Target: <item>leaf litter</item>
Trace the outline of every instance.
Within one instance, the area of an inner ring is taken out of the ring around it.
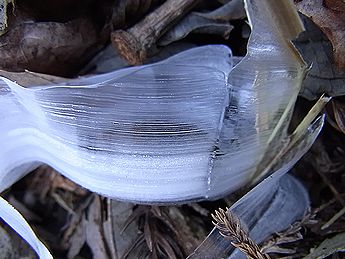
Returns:
[[[50,168],[40,168],[41,172],[29,175],[4,194],[23,205],[22,213],[28,215],[29,221],[34,222],[34,226],[52,249],[58,254],[72,258],[80,253],[88,258],[90,252],[98,258],[118,258],[125,257],[150,255],[154,258],[166,257],[181,258],[189,254],[206,235],[210,228],[210,219],[196,211],[185,206],[159,208],[112,201],[97,195],[92,195],[85,190],[59,175]],[[302,175],[298,171],[304,172],[302,178],[310,191],[314,209],[318,212],[313,219],[315,224],[294,223],[291,228],[277,235],[271,247],[272,252],[288,252],[294,255],[307,255],[310,248],[315,247],[327,238],[313,253],[319,252],[327,241],[334,245],[335,249],[326,250],[328,255],[341,250],[342,232],[345,232],[345,220],[343,216],[325,229],[321,229],[327,221],[344,208],[342,202],[344,198],[344,149],[343,122],[344,112],[342,98],[333,100],[327,109],[331,111],[336,129],[327,124],[319,141],[294,170],[296,175]],[[0,40],[16,39],[16,35],[23,34],[31,46],[41,45],[35,48],[22,44],[19,37],[12,45],[6,44],[0,52],[4,58],[0,68],[15,71],[29,70],[61,76],[75,76],[82,68],[106,43],[99,40],[97,28],[87,19],[82,18],[65,23],[43,22],[15,23]],[[328,1],[326,6],[307,5],[306,1],[296,4],[305,13],[310,16],[321,9],[320,16],[314,14],[314,21],[325,33],[331,17],[339,21],[331,26],[336,26],[335,31],[326,33],[334,48],[335,63],[328,53],[326,65],[318,60],[311,61],[321,67],[338,65],[337,72],[342,76],[343,70],[339,70],[343,63],[341,59],[345,55],[337,55],[345,50],[339,29],[343,21],[339,14],[343,11],[341,1]],[[329,89],[329,95],[343,95],[342,89],[330,83],[339,78],[334,73],[326,76],[327,80],[316,80],[312,82],[322,82],[322,90],[311,85],[307,86],[312,93],[312,99]],[[43,76],[30,72],[22,72],[22,74],[12,74],[20,80],[27,80],[44,84],[48,82],[56,82],[59,78]],[[127,18],[134,14],[142,17],[149,9],[148,5],[141,9],[142,2],[138,1],[136,12],[126,12]],[[224,201],[218,201],[213,204],[201,204],[203,210],[211,212],[218,205],[224,207]],[[201,236],[195,237],[191,222],[201,229]],[[298,108],[306,111],[310,104],[306,102],[299,102]],[[43,34],[52,38],[42,43],[38,36]],[[202,40],[188,36],[186,41],[203,43]],[[312,42],[307,43],[314,48],[319,49],[325,44],[317,45]],[[57,238],[52,238],[57,232],[64,244],[59,244]],[[50,211],[40,208],[41,204],[49,205]],[[54,227],[46,228],[47,221],[54,222]],[[298,234],[303,225],[303,240]],[[121,27],[128,23],[122,17]],[[183,236],[189,242],[181,242]],[[196,218],[201,219],[199,223],[195,224]],[[283,243],[289,248],[280,248]],[[4,75],[9,76],[9,72],[3,71]],[[303,92],[302,96],[311,97]],[[120,1],[124,4],[132,1]],[[55,58],[50,60],[47,56]]]

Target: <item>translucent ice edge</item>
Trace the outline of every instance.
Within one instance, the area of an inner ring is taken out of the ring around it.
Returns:
[[[299,91],[305,71],[304,63],[294,51],[290,41],[299,31],[290,30],[291,19],[274,19],[276,13],[270,13],[272,1],[259,1],[249,0],[247,4],[247,11],[253,31],[248,44],[248,52],[244,59],[232,69],[232,56],[229,48],[218,45],[205,46],[185,51],[161,62],[144,66],[128,68],[101,75],[70,80],[59,85],[23,87],[4,77],[0,77],[0,170],[0,190],[7,188],[35,167],[44,162],[77,183],[95,192],[114,198],[145,203],[166,203],[215,198],[235,190],[249,180],[258,165],[265,157],[268,150],[278,150],[285,135],[290,113]]]
[[[227,77],[232,67],[231,52],[226,46],[206,46],[187,51],[160,63],[146,66],[126,69],[105,75],[65,82],[65,85],[24,88],[5,78],[1,78],[0,87],[0,122],[1,142],[4,146],[0,152],[0,188],[5,189],[16,181],[30,169],[39,162],[48,164],[74,181],[91,190],[110,197],[142,202],[166,202],[207,197],[209,188],[211,166],[215,151],[228,94]],[[90,83],[84,86],[86,79]]]
[[[40,240],[36,236],[31,228],[26,221],[18,211],[11,205],[7,201],[0,197],[0,217],[20,235],[24,239],[28,242],[28,243],[35,251],[40,258],[45,259],[53,258],[49,251]]]
[[[295,152],[290,162],[283,166],[270,176],[259,184],[231,207],[230,209],[239,216],[242,222],[250,231],[250,236],[258,242],[262,241],[274,232],[280,231],[286,228],[297,219],[302,217],[309,205],[309,200],[308,195],[304,187],[294,178],[285,174],[312,144],[322,128],[324,117],[320,117],[310,128],[293,152]],[[52,258],[51,254],[34,233],[23,217],[6,201],[0,197],[0,217],[8,224],[32,246],[40,258]],[[223,258],[229,256],[229,258],[246,258],[243,254],[231,246],[231,242],[219,235],[218,231],[214,229],[204,241],[189,258]]]
[[[0,189],[7,188],[34,167],[42,163],[48,164],[69,178],[92,191],[114,198],[146,203],[162,203],[215,198],[232,191],[245,184],[264,154],[269,139],[285,111],[295,100],[299,90],[303,71],[300,65],[286,50],[272,34],[267,34],[273,41],[268,49],[256,39],[254,56],[249,43],[249,54],[232,70],[231,50],[224,46],[205,46],[189,50],[156,64],[125,69],[102,75],[72,80],[60,85],[24,88],[9,79],[0,78],[0,141],[2,145],[0,152]]]
[[[109,74],[66,82],[65,85],[24,88],[5,78],[0,78],[0,127],[2,148],[0,152],[0,185],[2,189],[10,186],[27,172],[23,169],[39,162],[48,164],[72,180],[93,191],[114,198],[149,203],[183,201],[216,197],[237,188],[245,183],[266,147],[266,143],[276,124],[276,120],[294,96],[296,91],[294,75],[299,72],[281,68],[275,71],[269,66],[273,74],[265,81],[265,85],[255,86],[256,75],[247,76],[238,74],[248,61],[243,60],[233,72],[238,83],[233,83],[231,68],[231,52],[226,46],[206,46],[184,52],[157,64],[121,70]],[[269,89],[273,99],[257,98]],[[265,116],[265,122],[258,122],[262,112]]]
[[[320,116],[309,128],[295,148],[288,153],[284,159],[291,156],[291,160],[283,165],[239,200],[229,209],[240,218],[242,225],[246,227],[249,231],[249,236],[258,243],[263,241],[272,234],[283,230],[289,227],[295,221],[302,218],[309,207],[309,196],[305,188],[301,183],[291,176],[286,174],[311,146],[321,130],[324,122],[324,116]],[[196,250],[188,257],[189,259],[200,258],[247,258],[244,254],[232,246],[230,240],[221,236],[215,227],[208,236]]]
[[[91,190],[115,198],[148,203],[173,202],[218,197],[234,190],[247,182],[266,152],[268,144],[279,127],[283,129],[279,136],[285,136],[285,128],[280,126],[289,122],[289,115],[281,121],[285,113],[291,110],[299,91],[305,68],[288,43],[290,39],[281,35],[281,22],[288,26],[291,19],[282,16],[279,24],[275,22],[266,6],[280,1],[265,1],[247,0],[247,10],[253,30],[248,46],[248,55],[232,70],[230,50],[223,46],[207,46],[186,51],[157,64],[125,69],[102,75],[71,80],[60,85],[50,86],[39,86],[26,89],[5,78],[0,78],[0,190],[4,190],[40,164],[47,163],[74,181]],[[252,230],[251,235],[263,237],[267,233],[262,233],[246,219],[260,208],[266,224],[276,213],[264,213],[265,201],[272,201],[271,192],[277,197],[280,189],[274,180],[262,183],[232,208]],[[5,201],[1,199],[2,207],[0,214],[12,227],[30,243],[41,258],[51,257],[21,216]],[[290,178],[279,181],[279,186],[289,182],[296,193],[304,193],[303,188]],[[286,164],[276,175],[284,173],[297,161],[295,157]],[[296,215],[295,211],[289,210],[289,217],[280,227],[289,224]],[[284,191],[287,199],[294,199],[294,193]],[[302,212],[307,199],[299,199]],[[277,137],[277,143],[269,148],[279,149],[280,143]],[[215,248],[209,247],[209,254]],[[307,150],[302,148],[300,155]]]

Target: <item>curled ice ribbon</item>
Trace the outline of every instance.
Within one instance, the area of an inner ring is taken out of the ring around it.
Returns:
[[[0,190],[4,190],[32,170],[42,164],[48,164],[67,177],[90,190],[112,198],[143,203],[173,203],[217,198],[235,190],[250,180],[260,164],[280,148],[287,134],[287,125],[306,70],[305,64],[290,42],[302,28],[289,26],[290,19],[271,15],[268,7],[277,2],[247,0],[247,12],[253,30],[248,45],[248,52],[245,58],[233,68],[231,52],[227,47],[218,45],[200,47],[185,51],[159,63],[124,69],[101,75],[69,80],[57,85],[34,85],[26,88],[7,78],[0,76]],[[14,217],[11,226],[28,241],[43,258],[50,256],[40,241],[35,237],[27,224],[23,224],[23,218]],[[255,197],[264,202],[270,190],[276,194],[281,181],[274,181],[266,185],[244,200],[251,204]],[[243,204],[237,211],[242,219],[253,213],[253,208]],[[3,201],[2,217],[15,213],[10,205]],[[306,197],[298,213],[286,220],[285,225],[297,218],[308,202]],[[293,158],[281,171],[285,173],[297,159]],[[300,185],[292,184],[301,192],[305,192]],[[287,32],[281,29],[288,27]]]
[[[24,87],[4,77],[0,77],[0,181],[0,190],[8,187],[31,170],[44,162],[77,183],[93,191],[112,198],[145,203],[165,203],[217,198],[235,190],[249,181],[261,161],[280,148],[282,140],[286,134],[286,128],[307,67],[290,42],[302,29],[296,12],[297,25],[291,26],[291,19],[276,19],[268,13],[273,3],[267,2],[247,1],[247,12],[253,30],[248,43],[248,54],[233,69],[231,52],[228,47],[219,45],[204,46],[185,51],[161,62],[144,66],[127,68],[106,74],[70,80],[58,85]]]
[[[280,116],[298,92],[301,68],[279,53],[268,55],[266,50],[256,51],[255,60],[248,56],[232,70],[231,52],[227,47],[216,45],[201,47],[189,50],[156,64],[125,69],[103,75],[73,80],[60,85],[23,87],[4,77],[0,78],[0,127],[2,148],[0,152],[0,187],[6,188],[28,172],[42,163],[48,164],[69,178],[92,191],[114,198],[147,203],[162,203],[215,198],[234,190],[247,182],[265,150],[270,136],[277,125]],[[271,47],[278,49],[279,45]],[[282,63],[277,67],[277,61]]]
[[[185,52],[159,63],[146,66],[126,69],[112,73],[80,80],[73,80],[57,86],[35,86],[25,88],[5,78],[1,78],[0,86],[1,142],[3,146],[0,156],[0,186],[8,187],[25,173],[41,163],[49,164],[63,174],[90,190],[115,198],[140,202],[168,202],[204,198],[212,195],[212,163],[216,156],[222,122],[229,91],[227,76],[231,69],[231,52],[226,46],[207,46]]]
[[[249,236],[258,243],[262,242],[272,234],[287,229],[291,223],[303,217],[309,207],[310,200],[306,189],[299,181],[287,173],[311,146],[322,129],[324,121],[324,116],[320,116],[309,126],[296,143],[296,146],[285,154],[282,158],[282,164],[277,166],[272,174],[261,182],[229,208],[230,211],[239,217],[243,226],[248,232]],[[224,238],[215,227],[203,242],[199,246],[187,259],[206,258],[247,258],[244,254],[233,246],[230,239]]]
[[[55,86],[35,86],[26,89],[5,78],[0,78],[0,116],[1,123],[0,127],[2,148],[0,152],[0,186],[8,187],[30,170],[41,163],[49,164],[70,179],[93,191],[115,198],[140,202],[166,202],[213,198],[235,189],[247,181],[251,170],[256,164],[265,147],[264,143],[273,129],[274,121],[269,121],[261,125],[257,124],[258,111],[267,104],[255,96],[261,93],[261,89],[253,90],[253,81],[248,86],[245,75],[240,85],[233,85],[228,76],[231,69],[231,52],[226,46],[206,46],[184,52],[160,63],[137,68],[131,68],[105,75],[67,82],[63,85]],[[272,104],[277,106],[278,111],[284,107],[291,97],[283,85],[275,96]],[[270,79],[276,83],[283,71],[277,71],[278,75]]]

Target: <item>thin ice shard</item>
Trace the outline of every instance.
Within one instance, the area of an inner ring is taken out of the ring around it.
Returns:
[[[5,78],[0,79],[0,133],[0,140],[4,147],[0,152],[0,187],[7,188],[39,163],[47,163],[69,178],[92,191],[114,198],[147,203],[163,203],[216,198],[234,190],[248,182],[260,163],[274,151],[280,148],[305,69],[303,62],[294,50],[290,42],[300,29],[291,30],[283,19],[276,23],[267,13],[266,2],[260,5],[253,1],[247,6],[253,30],[249,43],[247,56],[232,70],[231,50],[224,46],[205,46],[186,51],[159,63],[125,69],[101,75],[67,81],[59,85],[24,88]],[[287,33],[281,33],[279,28],[288,28]]]
[[[289,227],[291,223],[297,220],[303,216],[309,206],[309,197],[307,192],[303,185],[291,176],[286,174],[292,167],[310,147],[314,142],[321,130],[324,122],[324,116],[320,116],[303,134],[296,144],[295,148],[286,153],[282,159],[285,163],[272,174],[245,195],[239,200],[229,209],[239,217],[242,223],[249,231],[249,236],[258,243],[264,241],[267,237],[273,233],[281,231]],[[240,251],[236,250],[231,244],[231,240],[225,238],[219,234],[218,230],[214,228],[198,248],[188,257],[189,259],[198,258],[247,258]]]
[[[210,196],[221,196],[225,193],[233,191],[242,186],[257,172],[262,171],[282,146],[287,137],[287,128],[299,90],[306,71],[306,66],[291,42],[303,30],[303,26],[292,3],[288,1],[259,1],[251,0],[246,2],[246,8],[252,30],[247,49],[247,54],[241,61],[229,74],[229,101],[226,108],[220,136],[219,147],[213,166],[211,177]]]
[[[0,217],[9,225],[23,238],[24,238],[35,251],[40,258],[44,259],[48,259],[53,258],[48,250],[40,240],[36,236],[31,228],[19,212],[13,207],[7,201],[0,197]]]
[[[228,90],[227,76],[232,67],[231,53],[229,49],[223,46],[206,46],[185,52],[157,64],[120,70],[109,74],[83,79],[73,80],[57,86],[44,86],[24,88],[7,79],[2,78],[0,97],[4,104],[1,108],[1,122],[2,142],[5,148],[0,153],[1,164],[0,169],[2,189],[8,187],[27,171],[21,165],[31,165],[37,161],[49,164],[68,177],[93,191],[115,198],[144,202],[166,202],[202,198],[206,197],[208,174],[217,142]]]
[[[223,46],[206,46],[187,51],[156,64],[125,69],[102,75],[76,79],[53,86],[38,86],[27,89],[6,78],[0,79],[0,190],[4,190],[34,168],[43,163],[49,164],[74,181],[93,191],[115,198],[147,203],[174,202],[219,197],[247,183],[259,165],[263,166],[281,146],[286,134],[286,128],[306,67],[289,41],[301,30],[300,23],[286,14],[297,16],[295,12],[284,12],[291,9],[291,2],[281,1],[259,1],[249,0],[247,4],[247,10],[253,29],[248,48],[248,55],[232,70],[231,50]],[[278,188],[276,183],[267,185],[263,184],[236,205],[242,218],[253,213],[253,208],[246,205],[273,198],[269,194]],[[307,149],[305,145],[297,155],[286,161],[279,174],[285,173]],[[21,234],[23,219],[13,222],[5,217],[14,229]],[[270,14],[271,6],[283,5],[282,15],[277,17],[278,12]],[[28,236],[23,236],[34,248],[39,240]],[[285,225],[295,218],[297,214],[288,214]],[[298,190],[304,189],[293,180],[289,180]],[[311,140],[318,134],[316,129],[307,140]],[[260,238],[268,234],[255,230]],[[255,224],[244,221],[255,229]],[[290,21],[296,22],[292,27]]]

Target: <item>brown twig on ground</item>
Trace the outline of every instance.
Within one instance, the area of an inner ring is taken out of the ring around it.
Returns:
[[[230,239],[232,245],[240,250],[246,255],[248,259],[266,259],[271,258],[267,255],[262,253],[258,245],[251,239],[249,237],[242,227],[239,219],[233,214],[229,211],[225,211],[222,209],[216,210],[212,217],[215,221],[212,222],[216,227],[221,235],[225,237]]]
[[[160,37],[189,11],[199,0],[168,0],[154,11],[148,15],[140,22],[126,31],[122,30],[118,30],[112,33],[111,38],[112,44],[118,51],[120,55],[133,65],[142,64],[153,48],[154,48],[155,44]]]

